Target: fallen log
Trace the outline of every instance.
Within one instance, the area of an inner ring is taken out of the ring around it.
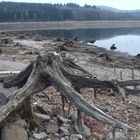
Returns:
[[[75,64],[71,62],[70,61],[69,63],[67,59],[61,57],[60,55],[49,54],[46,56],[42,57],[40,56],[23,70],[12,79],[4,83],[5,88],[9,88],[15,86],[19,87],[20,89],[13,94],[10,98],[6,105],[3,105],[0,109],[0,123],[1,123],[14,111],[18,108],[21,107],[24,101],[33,94],[40,92],[47,88],[47,87],[51,85],[55,87],[61,94],[63,96],[73,104],[78,110],[87,114],[103,122],[108,123],[112,125],[116,128],[120,128],[126,131],[131,131],[135,130],[135,129],[106,114],[97,108],[93,106],[92,106],[82,98],[82,96],[74,89],[79,88],[85,88],[83,87],[92,88],[117,88],[114,85],[113,81],[101,81],[90,76],[92,75]],[[130,80],[129,82],[119,82],[115,83],[122,87],[131,84]],[[140,81],[136,81],[135,85],[136,84],[140,83]]]

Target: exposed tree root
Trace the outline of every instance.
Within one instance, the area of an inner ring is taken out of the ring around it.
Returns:
[[[126,131],[131,131],[135,130],[135,129],[106,114],[97,108],[93,106],[86,102],[86,100],[80,95],[78,90],[75,89],[80,89],[85,87],[88,88],[112,88],[116,90],[125,98],[125,96],[129,93],[127,89],[126,92],[124,86],[139,85],[140,85],[140,80],[119,82],[109,81],[101,81],[97,79],[93,78],[91,74],[75,64],[69,60],[62,58],[58,53],[57,55],[51,54],[46,55],[48,56],[43,57],[39,56],[36,61],[33,62],[26,68],[21,72],[14,78],[4,83],[5,88],[9,88],[15,86],[17,86],[21,88],[13,94],[7,104],[1,107],[0,110],[0,123],[11,113],[22,105],[24,100],[25,100],[33,94],[40,92],[47,88],[47,87],[51,85],[55,87],[61,94],[64,97],[69,101],[77,108],[79,112],[83,112],[103,122],[108,123],[111,125],[115,128],[120,128]]]

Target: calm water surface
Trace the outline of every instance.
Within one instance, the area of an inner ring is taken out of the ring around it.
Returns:
[[[109,49],[112,44],[116,44],[117,50],[119,51],[126,52],[132,55],[136,55],[136,54],[140,53],[140,28],[123,28],[115,29],[117,28],[111,29],[111,28],[109,29],[83,29],[65,30],[57,30],[39,31],[32,31],[32,33],[38,33],[36,34],[46,35],[52,37],[60,37],[73,39],[74,37],[78,37],[79,40],[83,40],[84,41],[89,42],[93,40],[96,40],[94,44],[98,46],[103,47]]]
[[[136,54],[140,53],[140,35],[121,35],[119,36],[113,37],[108,39],[102,40],[98,40],[94,43],[98,46],[104,47],[108,49],[110,49],[110,46],[113,44],[115,44],[117,48],[117,50],[121,51],[122,52],[126,52],[132,55],[136,55]]]

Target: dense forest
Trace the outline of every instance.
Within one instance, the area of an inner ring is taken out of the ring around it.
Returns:
[[[113,8],[103,8],[95,6],[86,5],[82,7],[76,4],[72,3],[64,4],[65,5],[59,4],[48,4],[30,3],[26,3],[8,2],[0,2],[0,20],[1,22],[8,21],[54,21],[73,20],[119,20],[139,20],[140,18],[140,12],[139,10],[133,11],[113,10]]]

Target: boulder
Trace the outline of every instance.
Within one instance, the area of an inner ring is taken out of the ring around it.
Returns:
[[[3,134],[1,134],[2,136],[1,140],[28,140],[28,134],[25,128],[26,124],[27,123],[23,120],[19,120],[14,122],[9,122],[6,124],[5,125],[2,129],[1,133]]]

